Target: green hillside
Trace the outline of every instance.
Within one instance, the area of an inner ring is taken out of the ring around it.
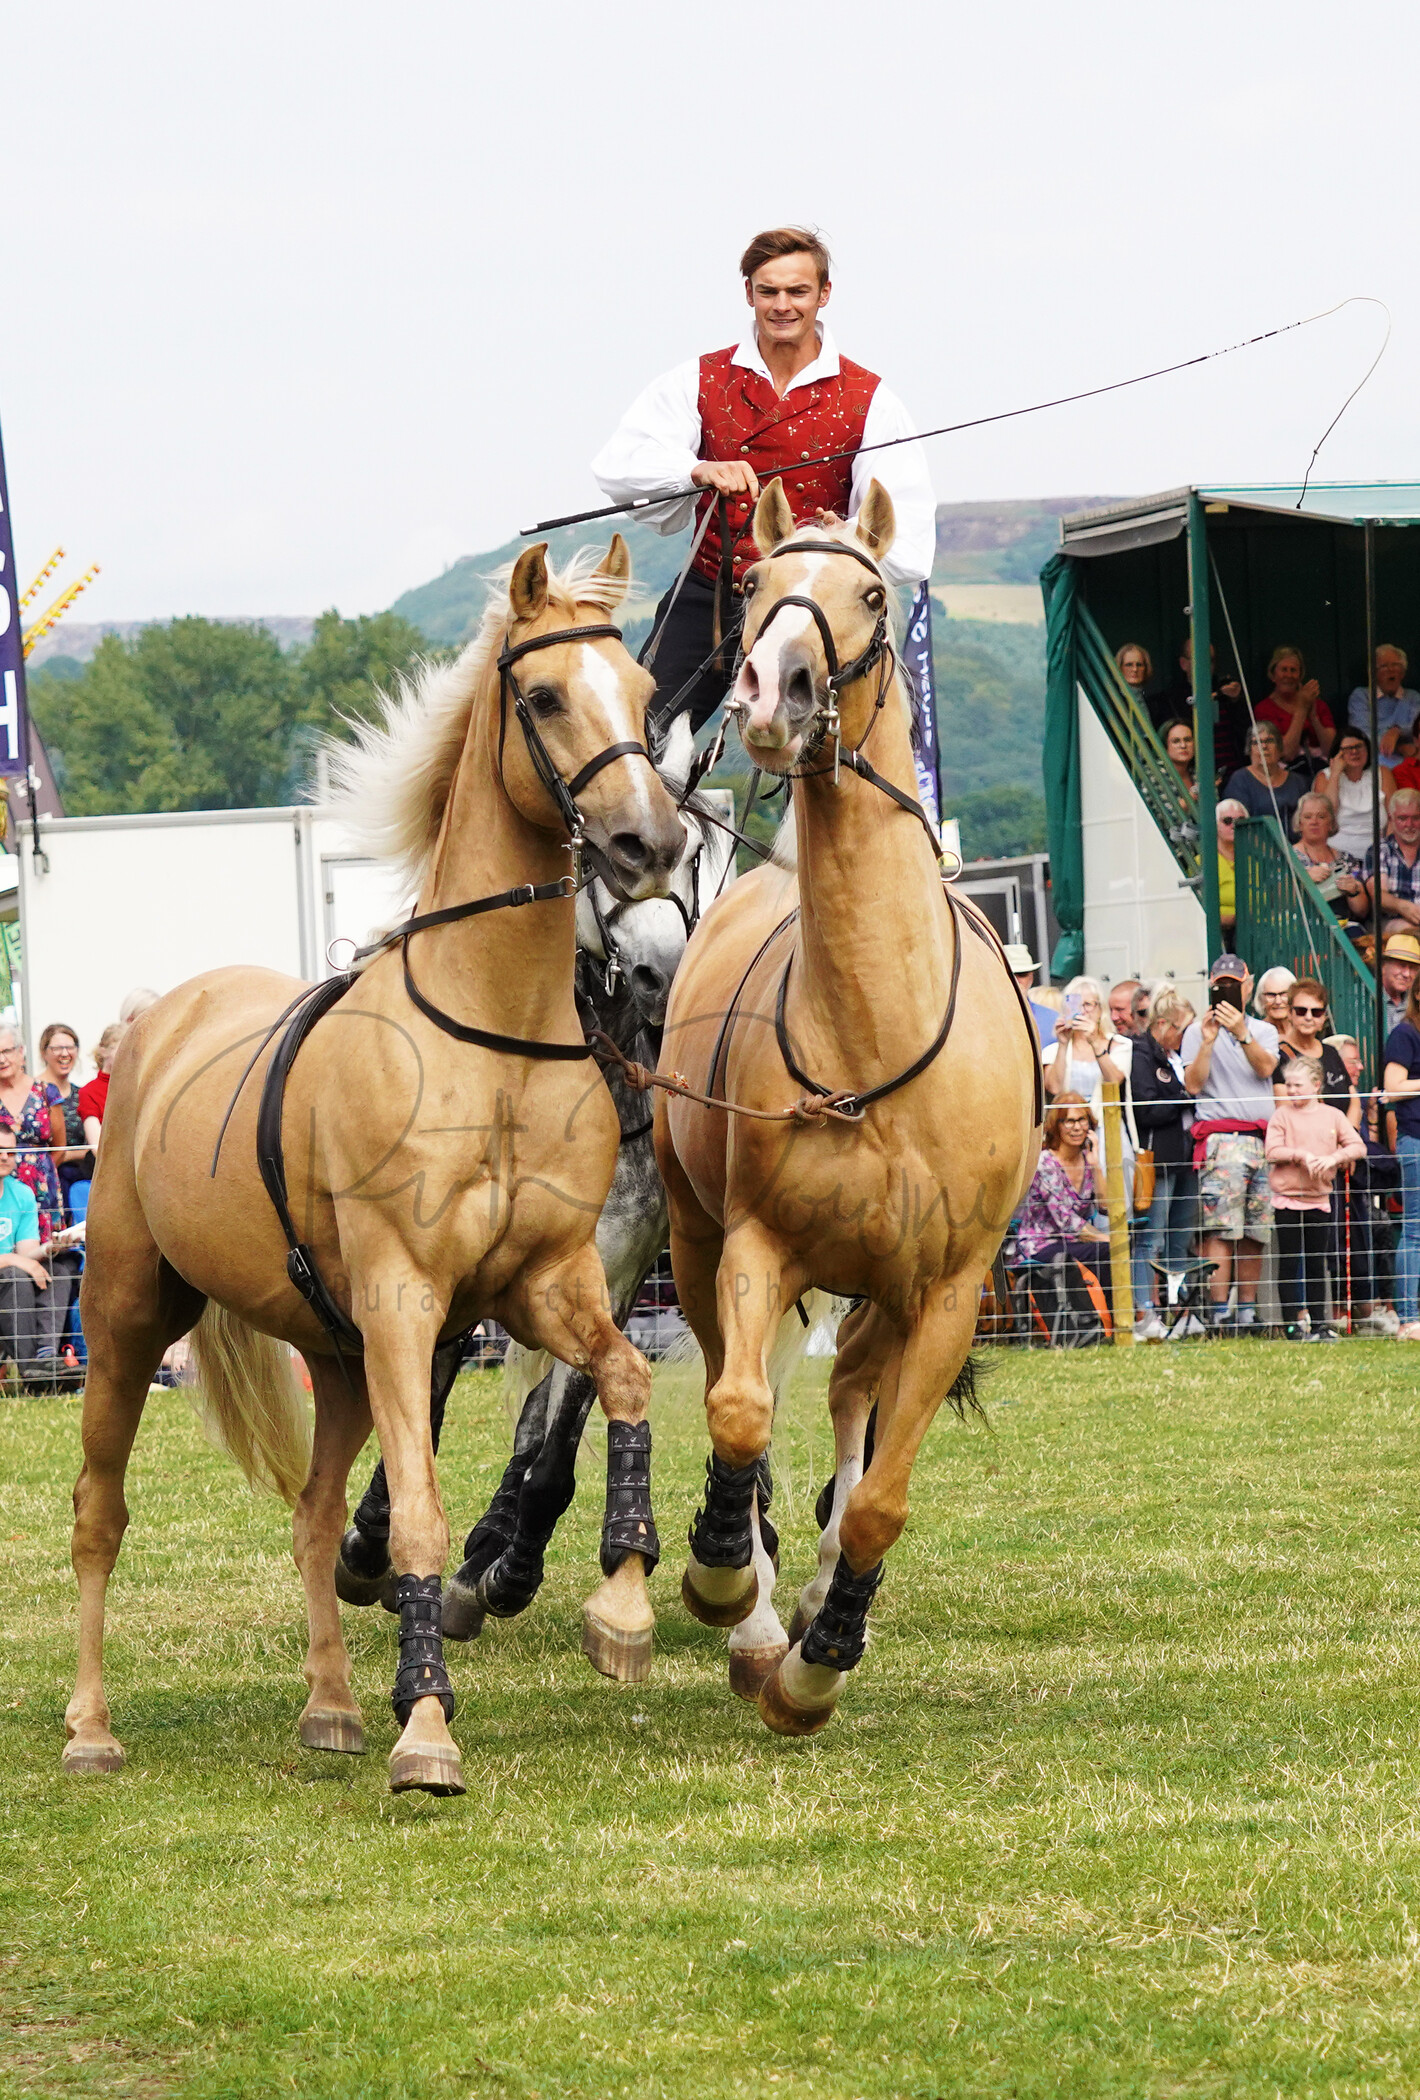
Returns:
[[[934,610],[934,653],[944,788],[948,813],[959,815],[968,858],[1044,849],[1044,803],[1040,791],[1045,666],[1044,625],[947,618]],[[1108,499],[1070,497],[1027,501],[949,504],[938,507],[934,585],[1031,583],[1057,544],[1060,515]],[[487,598],[487,579],[529,544],[520,537],[486,553],[462,557],[437,578],[404,593],[391,609],[438,644],[457,644],[473,631]],[[609,521],[593,526],[566,527],[548,537],[554,559],[564,563],[577,546],[606,538],[618,523],[632,551],[635,591],[621,621],[630,647],[637,649],[647,633],[654,603],[676,577],[689,535],[661,536],[643,521]]]
[[[933,584],[1034,583],[1042,565],[1058,544],[1060,515],[1107,499],[1084,496],[1009,502],[947,504],[939,506]],[[517,537],[488,552],[461,557],[437,578],[403,593],[391,610],[419,627],[433,643],[454,644],[466,638],[476,624],[486,597],[486,579],[499,567],[516,559],[529,542]],[[688,533],[664,537],[642,521],[628,519],[564,528],[548,536],[554,561],[565,562],[579,545],[609,541],[612,529],[621,529],[631,550],[636,588],[632,611],[642,616],[672,582],[684,557]]]

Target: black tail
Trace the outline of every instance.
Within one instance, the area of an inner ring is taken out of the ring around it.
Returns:
[[[964,1420],[970,1411],[983,1420],[987,1419],[981,1402],[979,1390],[984,1378],[989,1374],[985,1359],[978,1353],[968,1353],[946,1396],[959,1416]]]

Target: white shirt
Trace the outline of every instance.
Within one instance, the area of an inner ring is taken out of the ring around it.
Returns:
[[[592,473],[610,501],[626,502],[670,487],[687,486],[698,460],[702,433],[699,409],[700,360],[696,357],[656,379],[636,399],[592,463]],[[935,549],[935,498],[922,446],[915,442],[854,458],[852,473],[849,518],[856,516],[874,476],[891,496],[896,516],[896,538],[882,568],[892,583],[916,584],[930,575]],[[864,446],[911,435],[916,426],[899,399],[880,381],[867,409],[863,434]],[[787,393],[840,374],[839,354],[830,330],[819,323],[819,356],[791,381]],[[692,521],[695,497],[638,513],[664,535],[680,531]],[[753,331],[737,348],[732,360],[772,382]]]

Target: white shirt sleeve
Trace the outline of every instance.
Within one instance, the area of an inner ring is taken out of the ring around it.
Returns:
[[[876,477],[892,499],[896,516],[896,539],[882,567],[891,582],[914,585],[930,576],[935,553],[935,497],[922,445],[914,442],[876,453],[859,454],[852,465],[851,514],[857,516],[871,480]],[[916,426],[899,399],[880,382],[874,393],[865,420],[863,439],[864,446],[911,435]]]
[[[699,413],[699,359],[692,359],[652,381],[631,405],[615,431],[592,461],[592,474],[610,502],[628,502],[667,488],[687,486],[697,461],[702,432]],[[692,521],[696,498],[636,513],[663,535],[678,532]]]

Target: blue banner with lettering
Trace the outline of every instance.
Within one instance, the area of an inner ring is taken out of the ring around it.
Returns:
[[[917,715],[917,734],[914,739],[914,755],[920,799],[935,829],[941,829],[940,774],[935,704],[930,595],[927,581],[916,586],[903,651]]]
[[[23,642],[8,493],[2,444],[0,444],[0,775],[24,775],[28,772],[27,701]]]

